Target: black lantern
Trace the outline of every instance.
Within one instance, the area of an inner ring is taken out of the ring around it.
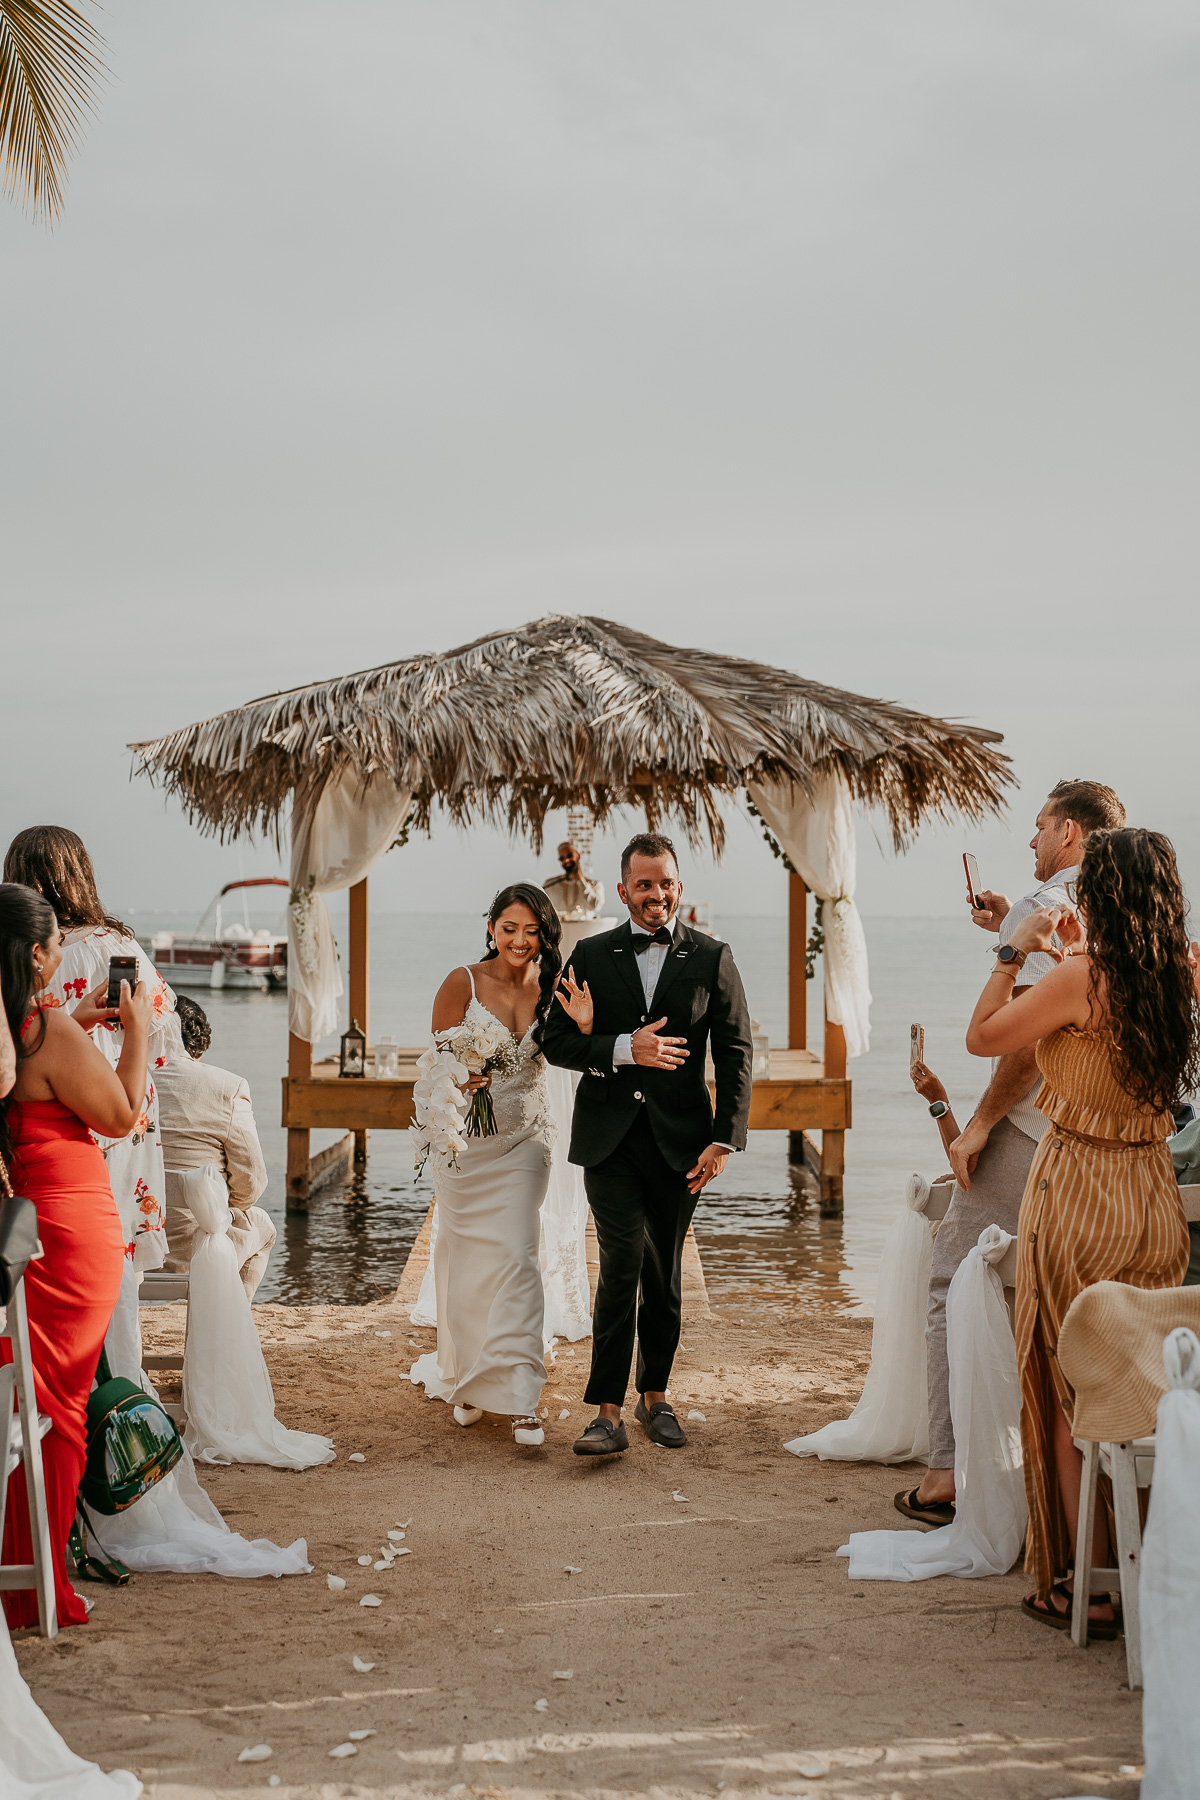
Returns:
[[[360,1078],[366,1075],[366,1037],[359,1027],[356,1019],[352,1018],[349,1029],[342,1035],[340,1043],[340,1077],[345,1078]]]

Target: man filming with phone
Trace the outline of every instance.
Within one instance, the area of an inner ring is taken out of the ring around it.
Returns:
[[[1034,1105],[1042,1082],[1031,1047],[993,1059],[991,1079],[968,1124],[946,1147],[956,1181],[950,1205],[935,1238],[930,1280],[927,1337],[930,1444],[929,1467],[919,1487],[895,1495],[897,1510],[923,1523],[940,1526],[954,1519],[955,1445],[950,1412],[945,1310],[948,1290],[955,1271],[989,1224],[1014,1234],[1026,1183],[1036,1148],[1050,1121]],[[1030,846],[1034,853],[1035,888],[1014,904],[1002,893],[986,889],[967,893],[974,923],[983,931],[998,934],[1000,960],[1016,960],[1022,955],[1008,946],[1017,925],[1034,910],[1053,905],[1072,907],[1083,843],[1092,831],[1124,827],[1125,809],[1113,789],[1093,781],[1075,780],[1058,782],[1038,813]],[[1022,958],[1014,995],[1035,984],[1056,965],[1049,955],[1041,953]],[[930,1111],[939,1119],[948,1107],[936,1100]]]

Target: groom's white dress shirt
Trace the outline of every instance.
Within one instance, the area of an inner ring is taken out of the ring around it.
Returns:
[[[647,1006],[651,1004],[665,960],[675,941],[677,921],[677,914],[667,927],[670,937],[670,942],[650,941],[654,936],[631,924],[632,940],[635,947],[636,961]],[[613,1068],[636,1064],[632,1049],[632,1033],[617,1035],[613,1053]],[[717,1145],[732,1152],[731,1145]],[[638,949],[639,942],[645,942],[645,948]]]

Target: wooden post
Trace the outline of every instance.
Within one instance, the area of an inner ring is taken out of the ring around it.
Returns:
[[[349,1011],[351,1019],[355,1019],[370,1045],[369,1008],[368,885],[366,877],[349,888]],[[367,1159],[368,1132],[364,1129],[354,1131],[354,1163],[357,1168],[365,1166]]]
[[[803,1050],[807,1048],[807,997],[806,954],[808,934],[808,889],[802,878],[793,872],[788,874],[788,1048]],[[789,1135],[788,1159],[792,1165],[803,1165],[805,1159],[804,1131],[791,1131]]]
[[[821,1211],[823,1216],[838,1217],[842,1214],[845,1156],[845,1134],[843,1130],[834,1131],[823,1128],[821,1150]],[[845,1038],[842,1026],[829,1021],[826,1012],[824,1046],[824,1078],[845,1080],[847,1063]]]
[[[803,880],[794,872],[789,874],[788,952],[788,1048],[793,1049],[807,1049],[807,996],[806,957],[808,934],[808,890]]]
[[[310,1188],[310,1130],[289,1128],[287,1134],[286,1211],[291,1212],[307,1212]],[[309,1078],[312,1074],[312,1044],[290,1032],[289,1037],[288,1076],[292,1078]]]

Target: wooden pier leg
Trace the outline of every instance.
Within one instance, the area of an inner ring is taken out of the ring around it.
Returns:
[[[808,935],[808,889],[803,879],[789,871],[788,912],[788,1048],[793,1049],[807,1049],[807,996],[806,955]],[[790,1132],[788,1157],[791,1164],[798,1165],[805,1163],[804,1132]]]
[[[286,1210],[290,1213],[307,1213],[310,1188],[310,1133],[308,1129],[289,1128],[287,1134]],[[309,1078],[312,1073],[312,1045],[305,1039],[289,1034],[288,1075],[293,1078]]]
[[[827,1217],[840,1217],[843,1209],[843,1192],[845,1157],[845,1134],[843,1130],[834,1131],[823,1128],[821,1150],[821,1214]],[[846,1079],[846,1048],[843,1028],[825,1018],[824,1067],[826,1079]]]
[[[369,1001],[368,888],[367,877],[349,888],[349,1010],[370,1045]],[[354,1131],[354,1165],[357,1170],[366,1166],[368,1152],[368,1132],[364,1129]]]

